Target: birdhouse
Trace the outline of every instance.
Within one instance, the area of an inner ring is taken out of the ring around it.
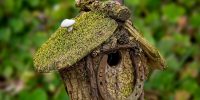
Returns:
[[[141,35],[135,28],[132,23],[130,19],[130,12],[128,8],[119,4],[119,3],[113,1],[109,1],[103,2],[96,2],[84,3],[84,5],[78,6],[82,8],[82,12],[76,17],[72,19],[76,21],[73,25],[73,29],[69,30],[65,27],[59,27],[53,35],[39,48],[34,57],[34,62],[35,70],[39,72],[46,72],[59,71],[62,78],[68,94],[71,100],[136,100],[144,96],[143,88],[144,82],[147,78],[150,71],[154,69],[165,69],[165,64],[164,60],[157,49],[152,45],[144,38]]]

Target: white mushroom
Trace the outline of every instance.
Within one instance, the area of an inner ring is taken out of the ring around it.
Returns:
[[[72,26],[75,22],[75,20],[68,19],[64,19],[61,24],[61,27],[64,27],[68,29],[68,32],[71,32],[73,30],[73,26]]]

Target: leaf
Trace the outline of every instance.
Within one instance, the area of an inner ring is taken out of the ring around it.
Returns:
[[[30,95],[29,91],[24,90],[20,92],[19,95],[18,100],[29,100],[31,93]]]
[[[160,25],[160,15],[156,12],[151,12],[153,13],[149,13],[149,15],[145,18],[145,22],[149,24],[150,25],[152,25],[149,27],[156,26]]]
[[[64,87],[61,87],[60,91],[56,93],[53,100],[70,100],[70,99],[65,90]]]
[[[25,26],[24,25],[23,21],[21,19],[17,18],[14,18],[10,19],[9,23],[9,27],[10,25],[14,33],[21,33],[23,30]]]
[[[199,86],[197,82],[193,79],[188,78],[188,79],[183,80],[181,83],[181,88],[188,91],[189,93],[194,94],[195,94],[198,89]]]
[[[46,93],[43,89],[38,88],[34,90],[31,94],[29,98],[29,100],[48,100],[48,97]]]
[[[198,88],[194,95],[194,99],[192,100],[200,100],[200,94],[199,96],[200,91],[200,87],[198,87]]]
[[[0,28],[0,41],[7,42],[9,42],[11,36],[11,32],[10,28],[5,27],[1,27],[3,28]]]
[[[151,88],[156,89],[160,91],[171,91],[174,87],[174,85],[172,84],[174,80],[175,76],[175,73],[170,72],[172,71],[166,70],[168,71],[154,71],[154,74],[153,72],[148,82],[147,83]]]
[[[143,35],[148,41],[149,42],[154,45],[155,45],[155,41],[149,28],[144,28],[143,31]]]
[[[2,19],[4,13],[2,9],[0,7],[0,21],[1,23]]]
[[[12,75],[14,71],[13,72],[13,67],[9,65],[5,66],[3,73],[6,78],[8,78]]]
[[[140,4],[140,0],[124,0],[125,2],[125,4],[130,5],[134,5],[135,6]]]
[[[40,2],[40,0],[28,0],[27,2],[29,3],[31,7],[35,7],[39,6]]]
[[[190,18],[190,23],[193,27],[198,28],[199,28],[200,24],[200,14],[196,12],[194,12]]]
[[[168,56],[166,55],[171,55],[171,53],[175,43],[175,40],[173,38],[165,36],[166,37],[164,37],[158,42],[158,46],[159,50],[164,54],[162,55]]]
[[[180,2],[188,7],[191,7],[195,5],[195,2],[196,4],[198,0],[180,0]]]
[[[165,19],[170,22],[173,23],[177,22],[177,21],[179,18],[180,17],[184,15],[185,11],[185,9],[184,8],[173,3],[165,5],[164,5],[162,9],[162,12]]]
[[[149,2],[147,2],[149,10],[150,9],[154,8],[152,9],[158,9],[156,8],[160,7],[161,3],[162,0],[146,0]]]
[[[0,90],[0,100],[13,100],[13,97],[5,93]]]
[[[200,31],[195,34],[195,39],[196,39],[198,44],[200,44]]]
[[[43,89],[37,88],[31,92],[29,91],[31,90],[27,91],[29,90],[24,90],[19,93],[18,98],[17,100],[48,100],[48,98],[47,94]]]
[[[186,67],[186,68],[181,71],[181,76],[180,74],[181,79],[192,78],[197,78],[198,74],[198,70],[196,68],[192,68],[189,66]]]
[[[173,38],[175,41],[175,43],[173,48],[173,52],[175,52],[178,56],[182,56],[180,57],[184,60],[183,58],[188,56],[189,55],[193,52],[193,49],[191,45],[190,38],[188,35],[184,35],[180,33],[174,33]],[[188,49],[189,48],[191,49]]]
[[[191,42],[190,44],[190,37],[188,35],[184,35],[180,33],[174,33],[173,38],[175,39],[176,43],[184,46],[190,46]]]
[[[14,12],[15,8],[15,1],[13,0],[4,0],[5,2],[4,1],[5,6],[4,4],[5,11],[8,13],[10,13]]]
[[[167,59],[167,64],[168,62],[167,66],[168,64],[168,69],[175,71],[173,72],[178,72],[182,66],[181,65],[178,60],[176,56],[172,54],[173,55],[170,55]]]

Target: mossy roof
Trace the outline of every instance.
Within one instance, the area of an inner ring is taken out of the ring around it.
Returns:
[[[65,67],[69,67],[76,63],[91,52],[91,51],[97,47],[105,41],[113,34],[117,27],[117,23],[112,19],[105,16],[104,14],[96,12],[85,12],[73,19],[77,22],[73,25],[73,31],[69,32],[68,33],[67,28],[65,28],[59,27],[52,35],[38,50],[34,56],[33,61],[34,59],[34,64],[36,71],[41,72],[49,72],[53,70],[57,70]]]

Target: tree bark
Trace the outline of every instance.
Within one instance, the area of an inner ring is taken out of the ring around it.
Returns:
[[[70,96],[70,100],[93,100],[91,89],[90,82],[88,78],[88,77],[85,65],[85,61],[83,60],[81,61],[75,65],[70,68],[64,69],[59,71],[63,81],[66,88],[66,90],[69,96]]]
[[[118,65],[114,67],[109,66],[107,63],[107,59],[102,58],[107,54],[100,55],[91,59],[90,57],[92,57],[90,55],[85,58],[70,68],[60,70],[60,74],[62,77],[67,92],[70,97],[70,100],[124,100],[131,95],[131,94],[134,90],[134,86],[135,82],[134,81],[135,69],[133,65],[132,64],[131,58],[129,54],[129,49],[125,50],[120,50],[120,52],[122,56],[121,63]],[[102,79],[97,77],[99,77],[98,71],[100,66],[105,67],[103,74],[99,75],[105,77]],[[106,64],[105,62],[101,62],[103,59],[106,60]]]

